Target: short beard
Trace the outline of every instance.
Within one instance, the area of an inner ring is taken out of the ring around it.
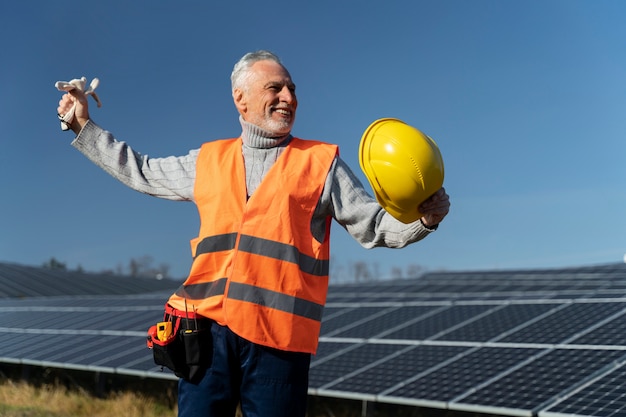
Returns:
[[[251,121],[252,123],[266,131],[273,137],[280,137],[289,134],[293,125],[294,120],[293,115],[290,121],[276,121],[269,117],[264,117],[263,119],[256,121]]]
[[[283,136],[287,134],[291,131],[292,123],[290,122],[280,122],[272,120],[266,120],[266,124],[265,129],[272,133],[274,135],[279,136]]]

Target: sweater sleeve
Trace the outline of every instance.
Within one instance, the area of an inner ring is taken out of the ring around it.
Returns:
[[[116,140],[110,132],[104,130],[89,120],[71,144],[90,160],[109,174],[134,190],[153,196],[171,200],[194,201],[193,191],[195,180],[195,164],[199,150],[192,150],[188,155],[179,157],[153,158],[135,151],[124,142]]]
[[[327,177],[323,194],[318,207],[318,212],[324,211],[331,216],[358,242],[365,248],[381,247],[400,248],[422,239],[432,232],[419,221],[408,224],[401,223],[383,209],[373,197],[367,193],[361,182],[342,159],[337,157]]]

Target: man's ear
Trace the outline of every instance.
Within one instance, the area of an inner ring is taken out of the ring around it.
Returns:
[[[233,91],[233,97],[234,103],[239,113],[244,114],[247,110],[247,102],[243,90],[239,88],[238,88]]]

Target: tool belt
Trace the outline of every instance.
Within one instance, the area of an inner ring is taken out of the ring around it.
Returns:
[[[197,314],[193,311],[180,311],[166,304],[163,321],[153,326],[148,330],[147,345],[152,351],[155,363],[171,370],[179,377],[195,383],[202,378],[206,370],[210,367],[213,354],[212,349],[212,341],[210,328],[213,321]]]

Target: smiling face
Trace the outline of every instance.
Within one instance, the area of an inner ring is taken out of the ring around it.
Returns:
[[[297,105],[297,100],[295,92],[295,86],[287,70],[279,63],[269,60],[256,61],[250,68],[242,87],[234,89],[233,96],[236,107],[244,120],[272,133],[273,136],[282,136],[289,133],[294,123]]]

